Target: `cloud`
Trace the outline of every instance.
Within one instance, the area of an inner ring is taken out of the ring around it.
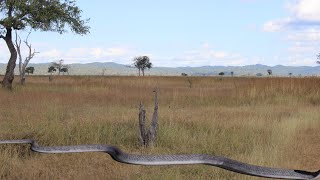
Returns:
[[[299,0],[294,3],[288,4],[287,3],[287,8],[294,15],[295,19],[304,21],[313,22],[320,22],[320,1],[318,0]]]
[[[283,32],[287,35],[283,39],[289,43],[287,50],[289,58],[286,60],[289,65],[315,65],[315,54],[319,54],[320,38],[320,0],[294,0],[296,1],[291,1],[285,5],[285,10],[289,13],[288,17],[271,20],[265,23],[262,28],[264,32]]]
[[[286,28],[292,21],[293,20],[289,18],[286,18],[282,19],[272,20],[265,23],[262,28],[264,30],[262,31],[269,32],[278,32],[286,29]]]
[[[320,30],[316,28],[308,28],[302,31],[298,31],[292,32],[288,34],[286,39],[290,41],[310,41],[308,42],[316,41],[320,41]]]
[[[61,52],[57,49],[50,49],[52,50],[45,51],[35,55],[35,57],[39,58],[43,58],[44,60],[47,59],[53,59],[59,57],[61,57],[62,53],[63,52]]]
[[[110,62],[115,61],[119,63],[124,63],[126,64],[131,63],[133,57],[138,54],[136,50],[132,48],[126,47],[116,46],[114,47],[78,47],[66,49],[50,47],[36,49],[36,51],[39,51],[31,61],[31,63],[41,63],[57,61],[57,60],[64,59],[66,63],[76,63],[99,62]],[[9,56],[9,52],[4,43],[0,43],[0,52],[1,56],[0,59],[0,63],[7,63]],[[28,53],[26,48],[22,46],[22,56],[25,57]]]
[[[127,49],[118,47],[114,47],[110,48],[91,48],[91,53],[95,58],[108,57],[118,57],[127,55],[128,53]]]
[[[240,65],[244,63],[245,61],[244,57],[236,53],[228,52],[226,51],[216,50],[211,47],[209,43],[204,43],[201,47],[197,49],[184,52],[183,54],[177,57],[172,58],[175,63],[179,66],[187,66],[185,65],[192,66],[215,65]]]
[[[290,56],[287,61],[287,64],[293,66],[316,66],[315,61],[313,57],[309,57],[295,56]]]
[[[44,59],[45,58],[52,59],[51,61],[60,59],[64,59],[66,63],[76,63],[97,62],[111,62],[115,60],[118,60],[122,62],[129,60],[132,56],[133,50],[123,47],[111,47],[107,48],[101,47],[88,48],[84,47],[80,47],[78,48],[71,48],[65,51],[54,49],[40,53],[44,55],[38,57]]]
[[[318,0],[299,0],[289,3],[286,4],[286,10],[290,13],[289,17],[282,18],[274,20],[267,21],[262,27],[263,31],[270,32],[276,32],[285,30],[306,28],[307,27],[314,27],[320,28],[320,1]]]

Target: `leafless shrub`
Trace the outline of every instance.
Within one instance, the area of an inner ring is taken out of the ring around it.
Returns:
[[[139,140],[141,144],[142,145],[146,147],[153,146],[156,142],[157,137],[158,121],[158,89],[157,89],[153,92],[155,92],[155,102],[154,111],[149,130],[147,130],[146,125],[146,115],[145,117],[146,111],[142,103],[140,103],[139,112]]]

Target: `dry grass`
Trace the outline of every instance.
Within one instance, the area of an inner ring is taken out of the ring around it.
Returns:
[[[98,143],[116,145],[128,152],[135,153],[202,153],[225,156],[257,165],[312,170],[319,170],[320,164],[319,155],[320,151],[319,134],[320,122],[320,79],[316,78],[231,78],[191,77],[83,77],[55,77],[53,82],[49,83],[47,77],[33,77],[27,79],[27,86],[23,87],[16,85],[13,93],[0,88],[0,139],[11,139],[32,138],[36,139],[43,145],[69,145]],[[38,154],[29,151],[28,146],[14,145],[0,145],[0,179],[211,179],[257,179],[252,177],[237,174],[216,168],[202,165],[172,166],[134,166],[122,164],[113,161],[108,155],[101,153],[69,154]],[[151,118],[153,106],[153,88],[160,87],[159,106],[159,121],[160,125],[158,143],[153,149],[143,149],[139,146],[137,137],[138,107],[140,100],[146,104],[147,116]],[[189,87],[191,80],[193,88]]]

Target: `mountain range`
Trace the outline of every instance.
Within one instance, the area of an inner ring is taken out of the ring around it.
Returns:
[[[260,64],[255,65],[237,66],[212,66],[190,67],[154,67],[149,70],[145,70],[146,75],[173,76],[179,76],[183,73],[194,76],[212,76],[217,75],[221,72],[224,72],[225,75],[231,75],[231,72],[233,72],[235,76],[256,76],[256,74],[261,73],[263,77],[268,75],[267,70],[272,70],[273,75],[278,76],[288,76],[290,72],[294,76],[313,76],[320,75],[320,66],[310,67],[312,66],[285,66],[281,65],[273,66],[268,66]],[[69,74],[72,75],[132,75],[138,75],[138,70],[135,68],[128,65],[119,64],[111,62],[106,62],[102,63],[98,62],[82,64],[69,64]],[[35,64],[31,63],[28,65],[35,68],[34,75],[48,75],[48,68],[52,63],[41,63]],[[6,64],[0,63],[0,75],[3,75],[5,72]],[[16,74],[18,74],[18,67],[15,68]]]

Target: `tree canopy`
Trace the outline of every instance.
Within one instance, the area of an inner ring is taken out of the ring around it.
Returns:
[[[58,70],[59,76],[61,72],[65,73],[66,71],[68,74],[68,69],[71,67],[68,65],[64,64],[64,60],[60,59],[62,60],[60,60],[57,62],[53,62],[51,63],[51,67],[54,67],[54,69]]]
[[[48,73],[51,73],[56,72],[56,68],[54,66],[50,66],[48,69]]]
[[[142,71],[144,77],[144,72],[147,67],[148,69],[152,68],[152,63],[150,62],[150,58],[147,56],[137,56],[139,57],[135,57],[133,61],[134,61],[134,65],[139,71],[139,77],[140,75],[140,71]]]
[[[87,34],[89,31],[89,26],[84,25],[89,21],[89,19],[83,20],[81,18],[81,10],[75,4],[74,0],[12,0],[0,0],[0,11],[3,15],[0,15],[0,25],[5,29],[10,29],[21,30],[29,27],[35,30],[52,31],[62,33],[66,32],[66,25],[74,32],[78,34]]]
[[[29,76],[30,72],[32,75],[34,73],[35,69],[34,67],[27,67],[25,70],[26,74],[27,72]]]
[[[272,70],[270,69],[268,69],[267,72],[269,75],[272,75]]]

